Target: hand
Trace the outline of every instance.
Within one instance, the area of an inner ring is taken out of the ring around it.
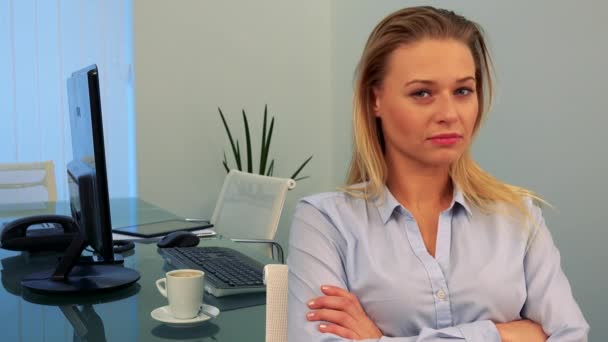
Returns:
[[[328,322],[319,324],[319,331],[326,333],[331,333],[347,339],[356,340],[383,337],[382,333],[371,319],[367,316],[358,299],[355,295],[341,288],[332,286],[322,286],[321,291],[326,295],[315,298],[308,303],[309,308],[314,309],[307,314],[308,321],[321,321]]]
[[[530,320],[520,320],[507,323],[497,323],[496,326],[503,342],[519,342],[523,341],[528,342],[546,341],[548,337],[545,333],[540,325]]]

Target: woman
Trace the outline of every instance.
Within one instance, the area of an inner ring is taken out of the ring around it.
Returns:
[[[416,7],[397,11],[381,21],[370,35],[358,66],[354,103],[354,152],[346,188],[339,192],[321,194],[302,199],[296,211],[290,237],[289,274],[289,341],[335,341],[373,339],[381,341],[586,341],[589,327],[572,295],[569,284],[560,266],[559,255],[538,207],[533,203],[543,201],[528,190],[500,182],[485,172],[471,159],[469,149],[492,96],[489,56],[481,30],[478,25],[452,12],[428,7]]]

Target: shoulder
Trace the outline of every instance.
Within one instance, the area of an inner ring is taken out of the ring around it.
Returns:
[[[542,218],[542,210],[538,201],[531,197],[527,196],[521,198],[521,200],[515,203],[508,203],[501,201],[494,202],[490,207],[489,214],[501,218],[518,218],[518,217],[530,219],[536,221],[540,218]]]
[[[331,216],[342,214],[347,214],[361,210],[365,210],[368,204],[366,200],[362,198],[355,197],[347,193],[340,191],[335,191],[333,192],[325,192],[316,194],[302,198],[297,205],[296,212],[307,211],[313,210]]]
[[[523,201],[524,201],[525,208],[526,208],[533,219],[537,220],[542,218],[542,211],[540,203],[536,200],[530,197],[525,197]]]
[[[345,234],[343,221],[340,213],[348,210],[348,204],[351,200],[349,195],[338,191],[314,194],[300,199],[296,207],[290,229],[290,244],[299,248],[312,248],[311,245],[320,246],[330,241],[337,246],[345,246],[345,241],[344,234]]]
[[[336,205],[345,205],[352,204],[353,200],[354,201],[360,200],[344,192],[340,191],[334,191],[332,192],[325,192],[312,195],[304,197],[300,200],[300,203],[306,203],[319,208],[326,207],[330,207]]]
[[[546,229],[541,207],[540,203],[532,197],[526,196],[521,198],[521,201],[516,203],[509,203],[498,201],[493,204],[488,212],[478,212],[479,222],[488,229],[493,232],[504,238],[513,239],[524,242],[528,245],[541,229]]]
[[[294,223],[298,222],[311,226],[330,226],[334,229],[341,231],[361,222],[365,222],[369,211],[369,202],[362,198],[356,197],[341,191],[319,193],[302,198],[298,203],[294,215]]]

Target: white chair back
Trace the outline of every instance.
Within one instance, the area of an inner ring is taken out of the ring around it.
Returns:
[[[30,203],[49,202],[55,202],[57,198],[54,165],[53,161],[44,161],[46,162],[23,163],[0,163],[0,204],[5,204],[18,205]]]
[[[235,170],[231,170],[226,177],[211,220],[215,227],[217,233],[229,238],[242,239],[259,239],[274,240],[287,192],[295,187],[295,180],[265,176],[247,173]],[[272,248],[268,245],[262,246],[270,254]]]

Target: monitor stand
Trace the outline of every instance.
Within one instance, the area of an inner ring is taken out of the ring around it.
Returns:
[[[55,269],[38,272],[33,273],[24,277],[21,282],[21,286],[35,292],[63,294],[100,292],[105,291],[114,290],[126,287],[136,282],[140,277],[139,273],[135,270],[110,264],[106,262],[99,264],[86,264],[82,265],[78,264],[78,260],[82,252],[87,245],[81,234],[77,234],[66,251],[66,253]]]
[[[74,331],[74,341],[107,341],[103,321],[95,311],[92,304],[85,304],[80,311],[77,305],[63,305],[59,307],[72,326]]]

